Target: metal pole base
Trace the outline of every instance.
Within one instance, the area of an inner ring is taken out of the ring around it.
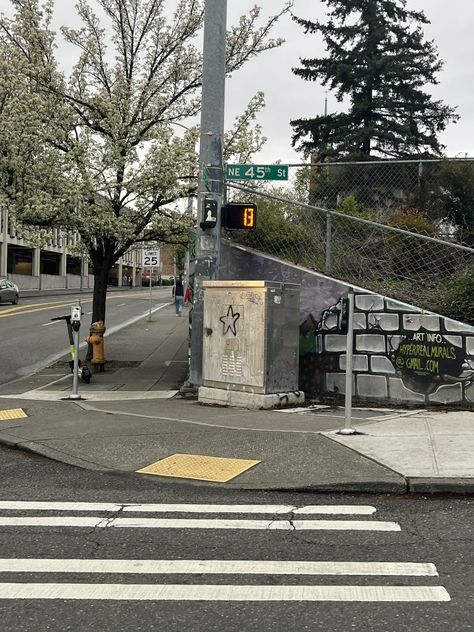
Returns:
[[[192,395],[197,395],[198,391],[198,387],[194,385],[188,381],[184,382],[184,383],[179,390],[179,394],[183,396]]]
[[[341,428],[337,433],[337,434],[342,435],[351,435],[362,434],[353,428]]]
[[[79,394],[75,394],[71,393],[66,399],[71,400],[78,400],[82,399],[82,396]]]

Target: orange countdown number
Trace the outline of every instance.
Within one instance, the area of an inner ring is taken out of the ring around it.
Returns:
[[[254,212],[254,208],[252,207],[245,207],[244,212],[243,223],[244,227],[251,228],[255,227],[254,226],[255,221]]]

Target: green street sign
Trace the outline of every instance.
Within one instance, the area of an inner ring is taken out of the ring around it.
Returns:
[[[288,180],[288,165],[261,165],[239,164],[226,164],[226,180]]]

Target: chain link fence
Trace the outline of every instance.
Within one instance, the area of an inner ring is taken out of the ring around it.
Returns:
[[[471,223],[474,204],[474,164],[467,161],[454,164],[431,161],[421,162],[321,164],[299,169],[291,185],[272,187],[260,182],[247,186],[228,181],[229,198],[255,202],[258,206],[258,229],[253,232],[231,232],[226,236],[236,242],[262,252],[329,275],[349,283],[467,322],[474,322],[474,228]]]

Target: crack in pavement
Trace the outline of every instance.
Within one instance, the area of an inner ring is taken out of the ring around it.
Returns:
[[[289,524],[292,531],[296,531],[296,527],[294,523],[295,516],[294,511],[291,511],[288,520]]]
[[[295,510],[291,510],[287,513],[289,513],[289,518],[285,521],[288,523],[289,527],[289,531],[296,531],[296,527],[294,523],[295,516],[294,511]],[[268,529],[272,529],[272,525],[275,523],[280,522],[284,522],[280,516],[279,516],[275,518],[274,518],[268,522],[267,527]]]
[[[97,530],[105,529],[112,527],[115,520],[119,517],[126,507],[132,505],[132,503],[125,503],[119,505],[116,511],[112,512],[109,516],[101,517],[97,523],[88,534],[90,538],[91,543],[94,545],[92,550],[93,554],[97,552],[101,545],[99,533],[101,532]]]

